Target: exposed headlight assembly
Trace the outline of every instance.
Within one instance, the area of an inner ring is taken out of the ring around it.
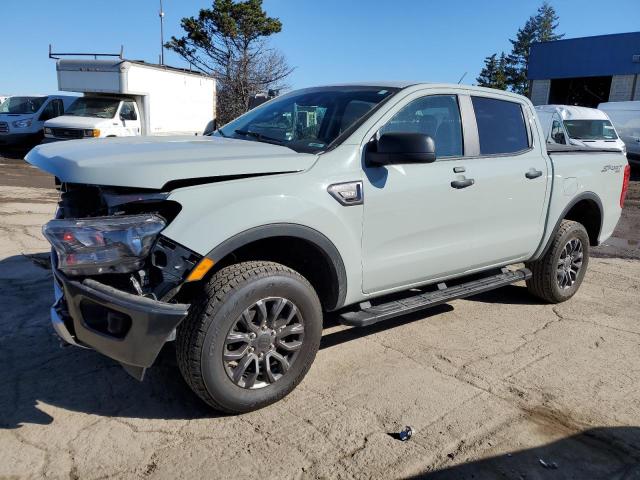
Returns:
[[[141,268],[157,236],[166,224],[164,219],[154,214],[99,217],[80,219],[55,219],[48,222],[43,228],[43,234],[52,245],[57,253],[59,269],[68,275],[91,275],[109,273],[129,273]]]
[[[12,122],[12,125],[16,128],[26,128],[31,126],[32,124],[32,120],[30,119],[23,119],[25,120],[20,120]]]

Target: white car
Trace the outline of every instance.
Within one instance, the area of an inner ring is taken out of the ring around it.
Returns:
[[[576,106],[560,105],[544,105],[535,107],[542,126],[547,143],[579,146],[598,149],[611,148],[626,152],[625,144],[619,137],[613,124],[605,112],[597,109]]]
[[[640,164],[640,101],[627,101],[623,102],[612,102],[602,103],[597,107],[606,113],[611,120],[613,124],[627,148],[627,157],[630,163]]]

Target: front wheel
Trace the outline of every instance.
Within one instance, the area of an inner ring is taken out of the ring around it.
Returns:
[[[180,326],[177,333],[177,356],[181,373],[194,392],[215,409],[230,413],[241,413],[261,408],[277,401],[292,391],[308,372],[318,350],[322,333],[322,311],[318,297],[309,282],[297,272],[277,263],[252,261],[240,263],[226,267],[217,272],[205,286],[200,296],[192,305],[189,315]]]
[[[577,292],[585,275],[589,259],[589,236],[583,225],[575,221],[563,220],[552,241],[551,246],[543,257],[526,265],[532,272],[532,277],[526,282],[528,290],[536,296],[550,303],[559,303],[568,300]]]

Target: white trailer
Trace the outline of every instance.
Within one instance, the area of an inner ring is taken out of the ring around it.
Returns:
[[[215,117],[215,80],[208,76],[187,70],[118,58],[114,60],[57,59],[58,89],[62,91],[77,92],[84,94],[66,110],[65,115],[45,123],[45,136],[48,140],[145,135],[201,135]]]

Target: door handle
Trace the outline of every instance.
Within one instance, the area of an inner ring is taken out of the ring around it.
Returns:
[[[451,187],[458,189],[466,188],[467,187],[471,186],[475,183],[474,179],[465,179],[461,180],[455,180],[451,182]]]
[[[532,168],[527,172],[525,173],[525,177],[529,179],[534,179],[539,177],[542,176],[543,172],[534,168]]]

